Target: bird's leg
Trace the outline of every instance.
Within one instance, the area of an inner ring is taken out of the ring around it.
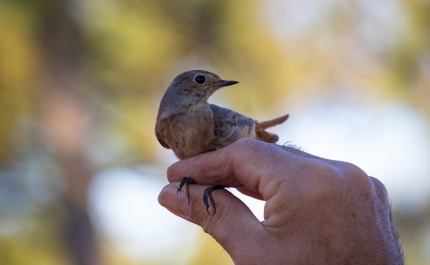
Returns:
[[[212,193],[214,190],[221,189],[225,188],[222,186],[216,185],[218,186],[212,186],[208,188],[205,189],[203,195],[203,201],[206,207],[206,211],[207,211],[209,215],[211,215],[209,212],[209,208],[211,205],[214,209],[213,215],[215,215],[216,211],[216,204],[213,198]],[[186,190],[186,194],[188,198],[188,205],[190,204],[189,185],[191,184],[195,184],[195,183],[192,179],[188,177],[184,177],[181,181],[178,188],[177,193],[181,192],[182,189],[185,185]]]
[[[220,186],[216,185],[218,186],[213,186],[205,189],[203,195],[203,200],[206,207],[207,212],[210,216],[209,210],[208,210],[211,205],[214,209],[214,211],[213,215],[215,215],[216,211],[216,204],[212,196],[212,192],[215,190],[225,188],[222,186]]]
[[[195,183],[192,179],[188,177],[184,177],[181,181],[179,187],[177,191],[177,195],[180,192],[184,185],[185,185],[186,191],[186,195],[188,198],[188,205],[190,204],[190,200],[189,187],[190,184],[195,184]]]

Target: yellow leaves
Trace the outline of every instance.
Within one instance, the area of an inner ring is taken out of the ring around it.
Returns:
[[[29,111],[30,105],[35,88],[34,79],[38,72],[38,60],[37,51],[32,38],[32,33],[30,29],[31,20],[25,11],[10,5],[4,4],[0,10],[0,32],[1,36],[0,47],[0,105],[2,110],[0,113],[0,147],[0,162],[10,153],[11,133],[16,123],[17,117],[22,114]]]
[[[95,59],[101,61],[94,70],[102,73],[104,79],[105,78],[115,86],[130,89],[147,89],[147,82],[169,64],[171,64],[177,57],[181,45],[177,38],[173,29],[166,26],[165,18],[161,17],[140,5],[135,6],[123,5],[119,3],[115,6],[115,14],[106,17],[103,9],[88,14],[88,36],[97,48],[101,57]],[[149,87],[150,90],[155,88]]]

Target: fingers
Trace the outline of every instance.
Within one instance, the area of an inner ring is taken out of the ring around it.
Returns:
[[[207,153],[185,160],[173,164],[168,170],[168,178],[170,182],[181,180],[184,176],[191,177],[195,182],[200,184],[219,185],[233,187],[244,186],[253,192],[259,193],[258,187],[260,183],[260,178],[266,178],[288,164],[292,165],[299,156],[294,156],[275,145],[265,143],[249,138],[244,138],[226,147],[214,152]]]
[[[229,146],[214,152],[206,153],[175,163],[168,168],[167,173],[167,177],[170,182],[179,181],[186,176],[191,178],[199,184],[216,185],[223,183],[224,186],[234,187],[242,185],[234,176],[234,168],[233,161],[230,160],[231,154]]]
[[[185,177],[190,177],[197,183],[202,184],[238,187],[240,191],[255,198],[267,201],[266,210],[277,213],[280,199],[286,205],[292,203],[297,200],[297,195],[304,193],[308,194],[307,198],[318,198],[334,190],[345,181],[358,184],[352,192],[361,192],[357,187],[366,187],[365,183],[369,184],[369,179],[365,173],[357,167],[345,162],[334,161],[316,157],[296,149],[289,150],[279,146],[262,142],[249,138],[243,138],[232,144],[217,151],[203,154],[174,164],[168,169],[168,178],[170,182],[178,181]]]
[[[190,185],[190,205],[188,205],[188,199],[184,192],[177,194],[179,182],[174,182],[164,187],[159,196],[159,203],[173,213],[202,227],[204,231],[212,236],[231,254],[237,252],[236,248],[245,245],[252,245],[252,239],[250,239],[248,231],[255,231],[258,235],[258,230],[262,229],[261,224],[246,205],[232,194],[226,190],[217,190],[212,193],[213,197],[217,205],[217,212],[213,216],[208,214],[202,199],[203,191],[209,186],[197,185]]]

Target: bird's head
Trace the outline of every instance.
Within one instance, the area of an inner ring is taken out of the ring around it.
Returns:
[[[197,104],[207,102],[208,98],[217,90],[223,87],[233,85],[238,83],[237,81],[225,80],[221,79],[218,75],[204,70],[191,70],[180,74],[172,81],[164,95],[160,105],[159,116],[166,117],[184,111],[189,107]]]
[[[183,73],[177,76],[169,86],[169,91],[171,88],[177,93],[175,94],[184,95],[192,101],[200,102],[205,101],[217,90],[223,87],[233,85],[238,83],[237,81],[225,80],[221,79],[218,75],[207,71],[201,70],[192,70]]]

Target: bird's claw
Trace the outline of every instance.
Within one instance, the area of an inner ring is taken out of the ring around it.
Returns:
[[[205,189],[203,195],[203,201],[205,205],[207,213],[210,215],[209,208],[211,205],[214,209],[212,216],[215,215],[216,211],[216,204],[213,198],[212,193],[214,190],[225,188],[222,186],[213,186]],[[195,184],[195,183],[192,179],[188,177],[184,177],[181,181],[177,190],[177,194],[180,192],[182,192],[182,188],[185,186],[186,191],[186,195],[188,199],[188,205],[190,204],[190,200],[189,185],[191,184]]]
[[[190,184],[194,184],[195,183],[192,179],[188,177],[184,177],[181,181],[179,185],[179,187],[177,191],[177,195],[181,191],[185,184],[186,194],[186,195],[188,199],[188,205],[190,204],[190,200],[189,187]]]
[[[208,188],[207,187],[204,191],[203,196],[203,201],[205,205],[207,213],[210,215],[209,208],[211,206],[214,208],[213,217],[216,213],[216,204],[213,198],[212,193],[215,190],[225,188],[222,186],[213,186]]]

